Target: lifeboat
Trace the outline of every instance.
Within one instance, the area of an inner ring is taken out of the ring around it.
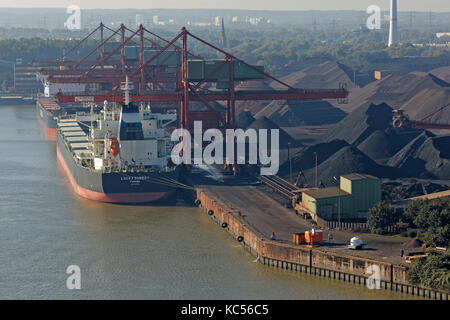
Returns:
[[[115,158],[119,153],[120,149],[119,144],[117,139],[114,138],[110,140],[110,154],[114,156]]]

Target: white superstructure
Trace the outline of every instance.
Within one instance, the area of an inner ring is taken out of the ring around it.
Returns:
[[[77,154],[81,154],[85,157],[78,160],[85,160],[94,170],[109,171],[150,170],[160,170],[167,171],[172,169],[167,167],[173,144],[170,140],[170,132],[168,132],[168,126],[174,123],[177,119],[176,113],[153,113],[149,106],[138,106],[132,103],[118,108],[105,102],[103,109],[98,114],[90,114],[80,113],[69,119],[60,119],[58,126],[71,150]],[[82,132],[89,132],[83,135]]]

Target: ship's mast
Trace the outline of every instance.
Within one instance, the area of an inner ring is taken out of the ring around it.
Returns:
[[[133,86],[131,82],[129,80],[127,75],[126,77],[126,81],[121,83],[121,89],[124,93],[124,99],[125,105],[128,105],[130,102],[130,92],[133,88]]]
[[[93,120],[94,110],[94,106],[91,102],[90,107],[90,130],[93,131]]]

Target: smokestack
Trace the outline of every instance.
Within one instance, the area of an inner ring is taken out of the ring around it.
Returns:
[[[221,35],[219,40],[219,44],[220,44],[224,47],[226,47],[227,44],[225,30],[223,16],[221,19]]]
[[[396,45],[397,44],[399,40],[398,33],[398,25],[397,4],[397,0],[391,0],[391,11],[390,24],[389,41],[388,46]]]

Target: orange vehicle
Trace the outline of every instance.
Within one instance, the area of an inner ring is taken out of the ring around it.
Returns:
[[[306,233],[294,233],[293,236],[293,243],[297,245],[303,244],[306,243],[305,234]]]
[[[305,234],[305,239],[307,243],[312,243],[310,242],[316,243],[321,242],[323,239],[323,232],[322,230],[318,230],[312,229],[312,231],[306,231]]]

